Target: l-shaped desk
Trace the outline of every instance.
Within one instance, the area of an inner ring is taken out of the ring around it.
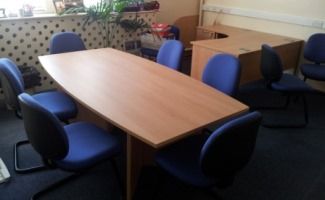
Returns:
[[[264,44],[270,44],[279,54],[283,63],[284,69],[295,68],[297,67],[299,61],[301,48],[303,43],[303,40],[255,31],[223,25],[218,25],[214,26],[210,26],[198,27],[197,41],[192,42],[193,46],[192,60],[191,77],[201,81],[201,79],[204,68],[208,61],[213,55],[221,53],[229,53],[239,58],[242,67],[241,84],[261,78],[260,67],[261,45]],[[207,37],[212,39],[206,39]],[[199,40],[204,39],[206,40]]]

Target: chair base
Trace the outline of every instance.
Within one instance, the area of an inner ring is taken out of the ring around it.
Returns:
[[[198,190],[206,193],[213,199],[218,200],[222,200],[222,198],[215,189],[218,188],[226,188],[231,185],[232,185],[233,181],[233,179],[229,179],[229,182],[228,182],[223,185],[220,186],[222,187],[217,186],[206,188],[194,187],[196,186],[190,185],[181,181],[179,181],[182,187],[189,188],[192,190]],[[178,180],[177,178],[171,175],[163,169],[159,167],[157,167],[157,172],[160,174],[158,175],[160,179],[159,182],[156,183],[155,187],[158,187],[154,191],[153,198],[149,198],[152,199],[157,199],[157,197],[159,193],[159,187],[162,187],[166,184],[167,178],[167,177]],[[139,198],[134,198],[134,200],[137,200],[141,198]]]
[[[37,199],[46,193],[51,191],[59,187],[67,182],[68,182],[79,177],[81,174],[77,173],[79,174],[73,174],[52,184],[38,192],[33,195],[30,199],[31,200],[35,200]]]
[[[257,106],[253,107],[255,106],[250,107],[251,112],[252,111],[259,110],[278,110],[287,109],[288,106],[290,102],[290,96],[288,95],[286,99],[286,101],[284,105],[278,106]]]
[[[207,190],[207,192],[213,199],[218,200],[222,200],[223,198],[217,193],[218,192],[214,190],[214,188],[213,188],[209,190]]]
[[[295,124],[290,125],[288,124],[275,124],[264,123],[260,124],[264,127],[269,128],[305,128],[308,124],[309,123]]]
[[[19,146],[30,144],[28,140],[18,141],[14,146],[14,161],[15,171],[20,174],[29,173],[38,171],[46,169],[48,167],[45,165],[41,165],[25,168],[20,168],[19,165],[18,161],[19,157],[18,154],[18,150]]]
[[[82,175],[86,171],[81,171],[83,172],[74,173],[69,176],[65,177],[65,178],[58,181],[46,187],[40,191],[34,194],[30,199],[30,200],[34,200],[38,199],[45,194],[58,188],[66,183],[71,181],[77,178]],[[113,170],[116,175],[117,180],[121,191],[122,192],[121,195],[120,199],[127,199],[124,197],[124,193],[122,181],[119,175],[119,173],[117,165],[114,159],[112,159],[114,158],[110,159],[111,165],[112,163]]]
[[[304,122],[301,124],[275,124],[263,123],[262,121],[262,126],[269,128],[303,128],[307,126],[309,122],[308,107],[306,100],[305,95],[302,95],[303,102],[304,118]],[[286,106],[287,107],[289,103],[289,101],[287,101]]]

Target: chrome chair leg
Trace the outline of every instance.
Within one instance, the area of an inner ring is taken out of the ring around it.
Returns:
[[[16,172],[21,174],[34,172],[37,171],[43,170],[47,168],[47,166],[43,164],[44,165],[40,165],[24,168],[20,168],[19,165],[19,161],[18,148],[21,146],[29,144],[29,141],[27,140],[17,142],[14,146],[14,164],[15,170]]]

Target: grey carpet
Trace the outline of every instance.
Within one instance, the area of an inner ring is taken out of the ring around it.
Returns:
[[[300,200],[325,200],[325,123],[325,108],[323,104],[325,96],[315,95],[309,95],[307,99],[309,105],[310,123],[306,128],[298,129],[271,129],[260,127],[256,148],[251,161],[245,169],[238,174],[233,185],[227,189],[217,190],[221,197],[226,200]],[[1,109],[0,114],[0,156],[6,163],[12,176],[11,181],[0,185],[0,200],[21,200],[28,199],[30,195],[47,185],[68,175],[68,173],[57,170],[50,170],[28,174],[16,174],[13,169],[13,144],[26,137],[23,128],[23,122],[15,118],[12,112]],[[105,162],[73,182],[47,195],[45,199],[58,199],[62,200],[81,199],[119,199],[120,195],[115,176],[109,162]],[[153,199],[153,195],[157,200],[184,199],[192,200],[196,199],[209,200],[213,198],[202,191],[187,187],[170,177],[163,176],[157,168],[150,167],[144,169],[140,180],[135,199]],[[275,97],[263,92],[253,94],[244,90],[240,97],[245,103],[252,104],[269,102],[270,100],[283,101],[281,95]],[[294,122],[301,120],[300,102],[296,101],[285,113],[286,117],[282,121]],[[39,161],[38,156],[29,148],[23,148],[21,160],[25,166]],[[262,113],[270,120],[278,119],[279,114],[274,111],[266,111]],[[124,158],[119,158],[120,163],[124,163]]]

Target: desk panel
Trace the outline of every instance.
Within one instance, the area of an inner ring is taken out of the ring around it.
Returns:
[[[208,61],[213,55],[221,53],[228,53],[238,57],[241,63],[242,71],[240,83],[241,84],[260,79],[261,78],[260,69],[260,53],[262,44],[269,44],[278,52],[283,61],[284,69],[295,69],[298,65],[303,41],[297,39],[276,35],[232,27],[220,25],[207,27],[206,28],[209,32],[214,31],[217,33],[222,33],[229,36],[228,37],[219,39],[209,40],[204,40],[192,42],[193,46],[191,77],[200,80],[204,69]],[[205,27],[199,27],[199,31]]]

